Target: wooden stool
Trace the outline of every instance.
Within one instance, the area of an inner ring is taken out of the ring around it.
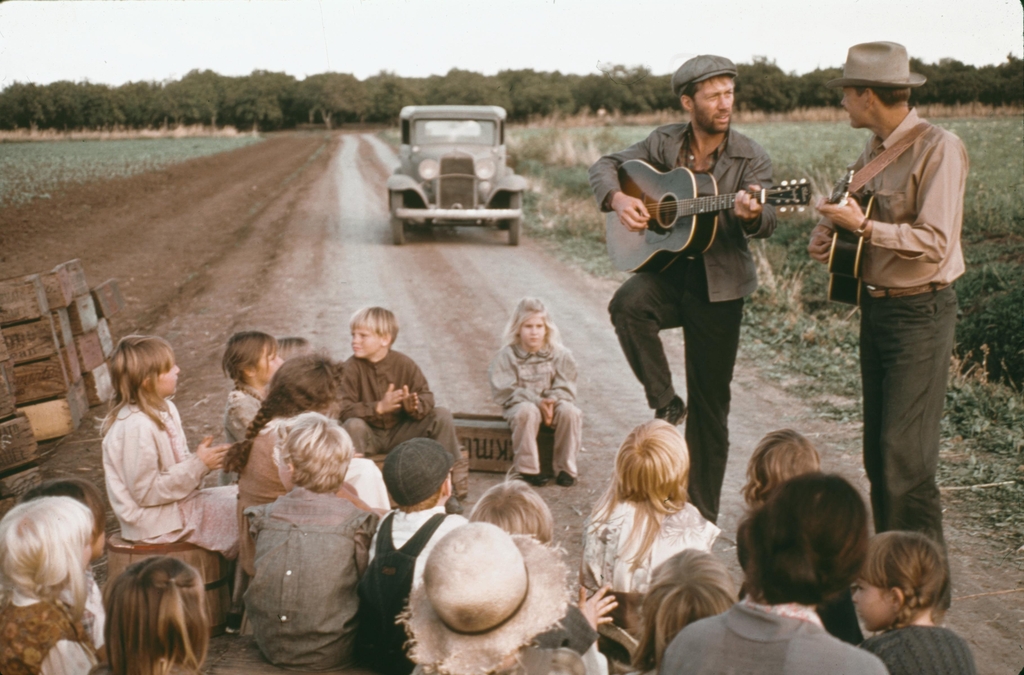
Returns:
[[[108,535],[106,546],[108,561],[108,584],[125,570],[131,564],[154,556],[168,556],[189,564],[197,570],[203,580],[206,591],[207,609],[210,620],[210,636],[218,636],[225,632],[227,614],[231,603],[229,584],[232,572],[230,562],[220,554],[183,542],[168,544],[157,544],[133,543],[123,540],[119,534]]]

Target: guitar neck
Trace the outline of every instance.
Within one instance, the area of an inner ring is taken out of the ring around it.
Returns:
[[[683,216],[692,216],[707,213],[721,211],[730,209],[734,206],[736,197],[738,193],[715,195],[679,201],[676,206],[678,215]]]

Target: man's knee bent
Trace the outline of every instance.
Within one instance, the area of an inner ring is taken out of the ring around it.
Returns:
[[[512,411],[510,422],[514,424],[527,424],[534,423],[539,424],[541,420],[541,413],[538,406],[529,402],[524,402],[516,405]]]

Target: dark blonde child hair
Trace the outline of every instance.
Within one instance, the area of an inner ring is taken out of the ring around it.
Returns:
[[[655,569],[641,609],[641,633],[637,648],[632,657],[632,666],[642,672],[658,669],[666,648],[679,631],[697,620],[725,612],[737,601],[736,588],[726,567],[711,554],[693,549],[688,549],[673,555]]]
[[[102,434],[106,433],[115,420],[120,410],[128,405],[135,405],[154,422],[160,430],[167,431],[159,413],[168,411],[165,401],[156,391],[157,377],[170,371],[175,365],[174,351],[170,344],[162,338],[154,336],[130,335],[119,340],[110,359],[109,370],[114,393],[110,409],[102,424]]]
[[[365,328],[380,337],[390,337],[391,345],[397,340],[399,325],[396,317],[391,311],[380,307],[367,307],[357,310],[350,319],[350,331],[359,328]]]
[[[222,368],[225,374],[237,384],[253,385],[245,371],[257,371],[266,356],[272,357],[279,352],[278,342],[273,336],[259,331],[244,331],[236,333],[229,338],[222,360]]]
[[[132,564],[107,586],[104,602],[107,619],[105,627],[105,646],[111,675],[178,675],[182,673],[198,675],[206,656],[209,643],[209,625],[203,580],[193,567],[177,559],[159,555]]]
[[[305,337],[291,336],[277,338],[278,352],[283,362],[293,357],[309,355],[313,353],[313,349],[310,342]]]
[[[507,477],[504,481],[488,489],[478,500],[469,516],[470,522],[484,522],[494,524],[509,534],[534,536],[541,544],[548,544],[552,542],[554,525],[551,511],[539,494],[523,481]]]
[[[292,417],[308,411],[328,412],[338,404],[340,393],[340,369],[338,364],[321,354],[292,358],[283,364],[271,380],[267,396],[264,400],[259,411],[247,430],[246,439],[235,444],[228,450],[225,460],[225,471],[240,472],[247,464],[254,440],[269,422],[275,419]]]
[[[741,492],[749,509],[760,507],[774,489],[790,478],[809,473],[816,473],[820,471],[820,459],[818,451],[806,437],[791,429],[781,429],[769,433],[762,438],[749,460],[747,468],[747,481]]]
[[[683,509],[688,501],[687,487],[690,463],[685,439],[676,427],[663,420],[656,419],[640,425],[631,431],[616,454],[614,474],[609,488],[595,506],[592,516],[594,522],[607,522],[616,507],[623,502],[632,503],[636,509],[636,525],[624,547],[627,551],[639,541],[637,552],[631,562],[634,571],[642,566],[658,537],[662,523],[666,517]]]
[[[518,344],[520,331],[524,323],[535,314],[541,315],[546,327],[546,336],[545,340],[548,347],[562,347],[562,343],[559,330],[552,321],[543,301],[537,298],[527,297],[520,300],[516,307],[505,328],[503,338],[503,346],[509,346]]]
[[[105,534],[106,516],[105,505],[102,493],[92,482],[79,478],[72,478],[53,479],[31,489],[21,496],[20,503],[25,503],[39,498],[63,496],[72,498],[89,508],[93,518],[92,537],[94,541]]]
[[[306,412],[289,420],[283,442],[277,447],[278,461],[292,465],[292,483],[316,493],[335,493],[341,488],[354,453],[354,445],[348,434],[336,421],[317,412]]]
[[[945,613],[943,599],[948,594],[949,578],[942,552],[932,540],[920,533],[903,531],[890,531],[875,536],[869,541],[867,557],[858,578],[871,585],[884,590],[899,589],[904,599],[893,624],[884,630],[890,630],[909,626],[922,612],[930,612],[933,623],[939,624]]]

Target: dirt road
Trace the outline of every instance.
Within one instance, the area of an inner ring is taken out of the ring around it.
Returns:
[[[72,257],[82,258],[92,284],[112,276],[120,278],[130,306],[114,325],[117,333],[150,332],[166,336],[175,347],[182,371],[177,402],[192,442],[208,432],[219,436],[228,384],[218,368],[222,348],[231,332],[252,327],[279,335],[304,335],[339,359],[348,357],[348,320],[355,308],[378,303],[394,310],[402,324],[396,347],[420,363],[440,404],[463,412],[498,412],[490,402],[486,371],[509,312],[523,295],[544,297],[580,366],[579,403],[585,414],[581,482],[570,490],[551,485],[540,490],[555,513],[559,541],[573,565],[579,559],[581,526],[596,497],[606,488],[615,449],[631,427],[650,418],[642,392],[620,351],[605,310],[615,285],[567,267],[529,239],[517,248],[507,246],[505,233],[470,228],[409,235],[406,247],[391,246],[383,187],[396,159],[390,148],[371,135],[282,134],[250,147],[132,178],[74,188],[49,201],[0,212],[0,269],[3,277],[43,270]],[[759,378],[756,367],[741,355],[734,383],[730,430],[732,446],[719,524],[725,533],[716,550],[735,570],[734,533],[743,508],[739,494],[749,453],[765,431],[790,425],[812,436],[822,449],[825,470],[841,472],[862,488],[866,486],[855,445],[856,428],[815,418],[804,404]],[[1016,673],[1024,663],[1024,598],[1019,594],[966,599],[954,605],[947,623],[971,642],[982,673]],[[1001,559],[988,544],[949,529],[956,597],[1016,588],[1020,580],[1020,557]],[[44,468],[48,475],[86,474],[100,482],[98,430],[91,424],[55,446]],[[663,334],[675,372],[682,373],[682,339],[677,331]],[[476,473],[471,480],[471,500],[500,478]]]

